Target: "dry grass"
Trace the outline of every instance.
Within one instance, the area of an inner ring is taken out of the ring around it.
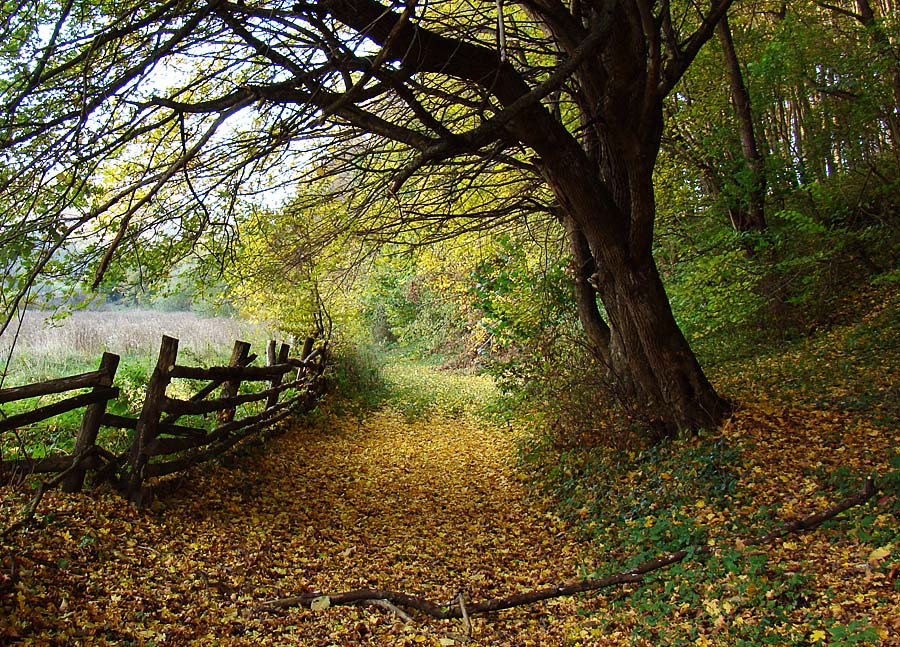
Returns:
[[[227,359],[234,341],[239,338],[253,343],[257,353],[261,347],[260,342],[271,334],[265,327],[229,318],[204,318],[188,312],[162,312],[136,309],[119,311],[91,311],[77,312],[60,321],[51,320],[46,312],[29,312],[24,319],[16,341],[4,386],[12,386],[30,381],[62,376],[65,371],[96,364],[104,350],[126,357],[145,357],[149,361],[156,356],[162,334],[180,339],[180,356],[186,358]],[[15,330],[12,326],[0,339],[0,362],[5,363],[15,339]]]

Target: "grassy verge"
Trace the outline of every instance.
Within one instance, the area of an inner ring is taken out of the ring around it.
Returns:
[[[376,350],[346,345],[334,350],[331,380],[336,389],[328,405],[334,413],[349,413],[361,416],[370,411],[385,406],[399,410],[409,421],[436,415],[458,417],[471,415],[488,416],[497,403],[499,395],[492,378],[486,375],[475,375],[451,369],[441,369],[437,360],[429,361],[405,353],[401,350]]]
[[[895,396],[900,375],[900,294],[893,290],[882,288],[857,293],[852,301],[845,302],[836,316],[847,323],[819,329],[810,334],[755,353],[747,353],[738,361],[722,361],[710,369],[714,380],[724,390],[742,400],[769,400],[779,403],[790,403],[837,411],[885,428],[896,427],[900,422],[900,399]]]

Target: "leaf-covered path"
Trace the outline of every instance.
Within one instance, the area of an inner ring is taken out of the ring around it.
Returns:
[[[745,397],[740,411],[714,435],[694,438],[636,453],[613,452],[600,461],[584,436],[572,447],[535,454],[535,438],[524,431],[529,461],[519,465],[516,432],[471,414],[496,401],[490,380],[401,363],[382,368],[391,404],[362,417],[346,412],[320,415],[226,461],[194,470],[140,514],[108,490],[75,496],[50,491],[41,503],[40,526],[0,538],[0,645],[435,645],[641,645],[679,644],[898,645],[900,572],[897,562],[900,467],[896,426],[832,408]],[[278,598],[372,588],[396,590],[448,604],[463,590],[468,600],[478,601],[610,573],[685,545],[714,541],[716,554],[669,568],[640,586],[629,584],[574,598],[561,598],[472,618],[471,629],[461,620],[435,621],[418,614],[409,624],[379,606],[263,611],[259,607]],[[843,501],[870,474],[883,489],[870,501],[822,528],[760,546],[748,540]],[[29,486],[0,486],[0,529],[10,526],[34,492]],[[872,377],[877,388],[895,383],[894,372]],[[535,499],[534,485],[549,499]]]
[[[230,467],[217,466],[192,474],[176,494],[154,502],[149,511],[137,514],[112,495],[48,495],[43,508],[61,511],[47,529],[26,537],[14,556],[21,580],[0,602],[0,641],[27,644],[246,645],[417,644],[448,645],[463,641],[466,627],[461,621],[404,623],[390,613],[375,607],[333,608],[319,612],[297,609],[276,613],[255,610],[264,601],[315,589],[330,592],[366,587],[398,589],[437,601],[450,601],[462,590],[476,600],[560,581],[577,573],[577,543],[563,533],[554,517],[526,504],[526,490],[516,469],[514,440],[507,430],[463,416],[409,419],[386,408],[360,421],[352,416],[324,421],[313,429],[297,427],[270,441],[265,449]],[[577,618],[573,601],[560,600],[471,620],[474,644],[554,644],[565,640]],[[4,516],[15,506],[8,500]]]

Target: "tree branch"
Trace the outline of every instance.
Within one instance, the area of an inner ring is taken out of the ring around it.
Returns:
[[[854,19],[865,24],[865,17],[858,13],[826,2],[816,1],[815,4],[821,8],[830,10],[834,12]]]
[[[510,103],[500,112],[472,130],[455,136],[450,140],[441,142],[431,146],[398,175],[392,186],[392,191],[396,192],[416,171],[434,162],[445,160],[463,152],[473,152],[496,138],[497,134],[523,111],[533,106],[558,88],[584,61],[605,38],[606,34],[605,30],[594,30],[574,50],[571,57],[563,63],[542,83]]]
[[[272,600],[256,608],[261,612],[300,606],[310,608],[314,601],[327,599],[329,606],[357,604],[375,600],[383,600],[395,605],[418,611],[436,619],[451,619],[497,611],[525,605],[549,599],[593,591],[628,583],[638,583],[643,581],[645,575],[684,560],[690,556],[711,554],[722,549],[723,545],[701,545],[667,554],[648,560],[631,569],[599,578],[565,583],[465,605],[459,604],[459,596],[447,605],[437,604],[421,597],[395,591],[374,589],[362,589],[325,596],[318,592]],[[871,476],[865,482],[861,492],[820,512],[784,523],[770,533],[742,541],[745,546],[767,544],[783,536],[813,529],[842,513],[871,499],[878,491]]]
[[[695,58],[704,44],[711,38],[716,26],[731,6],[733,0],[719,0],[712,4],[709,12],[703,20],[701,25],[686,41],[680,51],[669,52],[671,59],[662,72],[658,87],[658,94],[660,98],[665,97],[679,81]]]
[[[96,290],[99,286],[106,271],[127,230],[130,221],[137,211],[152,200],[169,179],[187,165],[190,160],[194,158],[228,118],[250,104],[251,99],[246,99],[221,114],[208,128],[199,140],[173,163],[169,167],[160,177],[147,194],[135,202],[121,218],[118,231],[106,250],[95,273],[91,289]]]

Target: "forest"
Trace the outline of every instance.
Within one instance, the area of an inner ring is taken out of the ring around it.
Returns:
[[[105,351],[124,354],[110,411],[134,415],[151,379],[160,334],[192,338],[194,326],[212,327],[186,346],[189,358],[216,373],[235,337],[327,349],[327,396],[259,441],[160,484],[178,490],[132,506],[106,487],[61,493],[39,476],[3,471],[5,462],[75,455],[75,418],[0,432],[0,639],[14,644],[845,645],[900,645],[900,232],[900,11],[893,0],[570,0],[435,0],[3,1],[0,28],[0,390],[94,369]],[[16,420],[21,411],[0,398],[0,418]],[[134,439],[123,431],[108,439],[121,449]]]

